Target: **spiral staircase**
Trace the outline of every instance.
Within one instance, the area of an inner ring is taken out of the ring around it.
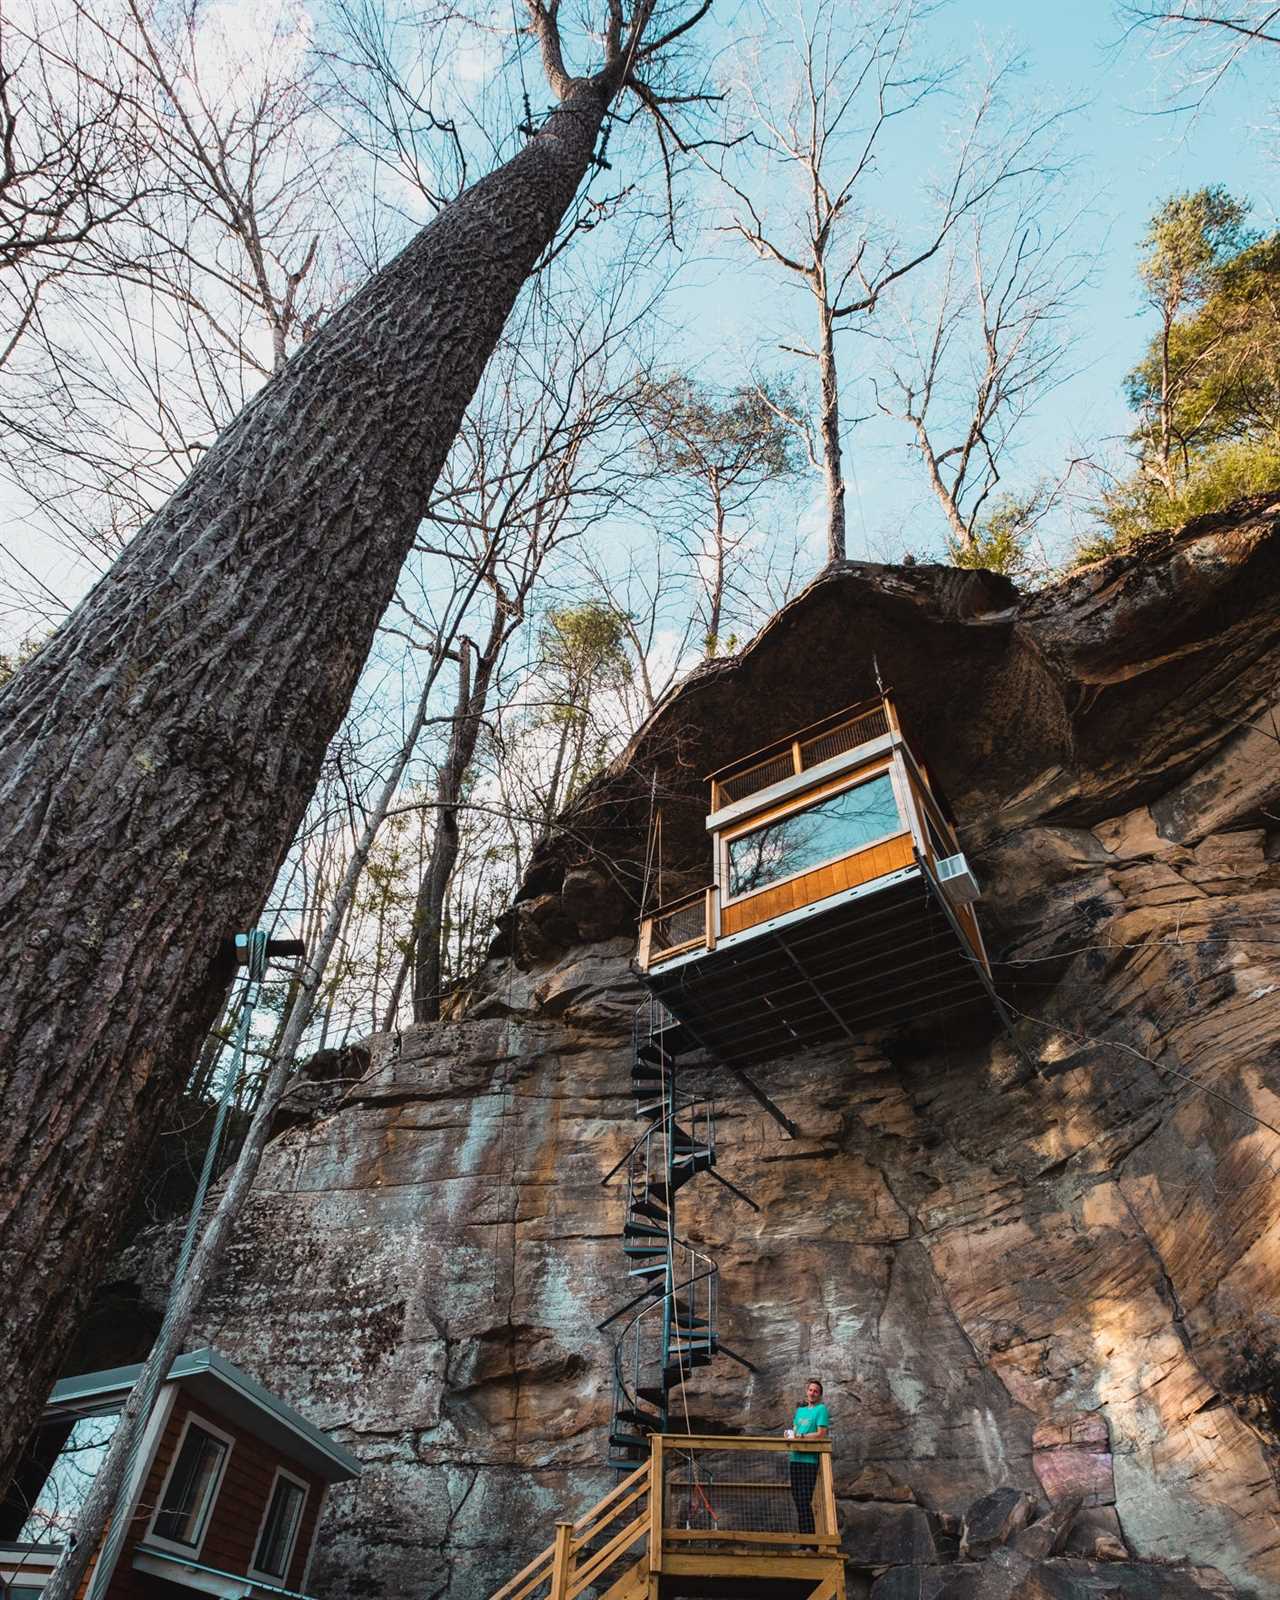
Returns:
[[[681,1238],[677,1225],[677,1196],[699,1174],[717,1175],[713,1104],[705,1094],[685,1091],[678,1084],[677,1058],[695,1048],[682,1027],[653,996],[637,1010],[633,1031],[632,1080],[638,1115],[646,1119],[646,1128],[605,1182],[625,1172],[626,1206],[622,1242],[629,1280],[639,1287],[633,1298],[601,1326],[602,1331],[627,1318],[615,1340],[613,1413],[609,1434],[608,1464],[630,1472],[647,1456],[649,1435],[671,1431],[672,1423],[688,1422],[687,1406],[683,1418],[674,1416],[682,1385],[721,1351],[743,1365],[750,1365],[720,1343],[717,1322],[718,1271],[713,1259]],[[732,1192],[753,1205],[742,1193],[720,1178]]]

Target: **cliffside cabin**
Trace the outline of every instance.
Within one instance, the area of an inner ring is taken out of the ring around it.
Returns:
[[[957,842],[954,826],[905,738],[888,694],[830,716],[710,774],[708,832],[713,876],[708,884],[652,911],[642,918],[637,961],[646,983],[696,1044],[742,1067],[803,1045],[813,1045],[953,1009],[991,994],[989,963],[971,906],[979,891]]]
[[[320,1512],[330,1485],[359,1475],[359,1463],[345,1449],[210,1348],[178,1357],[163,1386],[130,1479],[130,1524],[113,1571],[98,1575],[92,1566],[80,1592],[111,1600],[153,1600],[192,1591],[226,1597],[304,1596]],[[128,1366],[59,1381],[0,1513],[0,1595],[5,1600],[38,1600],[110,1442],[124,1401],[140,1369]]]

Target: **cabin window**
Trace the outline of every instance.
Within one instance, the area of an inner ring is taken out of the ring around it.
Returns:
[[[727,893],[730,898],[750,894],[770,884],[856,852],[874,842],[901,833],[902,825],[890,776],[887,771],[871,780],[844,790],[727,841]]]
[[[283,1582],[292,1556],[306,1496],[306,1487],[297,1480],[278,1471],[260,1534],[252,1569],[263,1576]]]
[[[189,1421],[150,1530],[155,1538],[189,1550],[197,1550],[201,1544],[232,1441],[208,1426]]]
[[[24,1522],[17,1534],[18,1543],[61,1545],[72,1531],[120,1421],[119,1412],[79,1417],[69,1424],[66,1418],[42,1425],[34,1447],[50,1463],[44,1482],[30,1505]]]

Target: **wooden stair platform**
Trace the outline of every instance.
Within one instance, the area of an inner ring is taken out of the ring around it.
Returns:
[[[814,1532],[795,1531],[796,1514],[785,1473],[790,1442],[770,1437],[654,1434],[650,1439],[650,1457],[578,1520],[557,1522],[553,1543],[492,1596],[490,1600],[575,1600],[591,1588],[606,1600],[845,1600],[844,1564],[838,1543],[830,1441],[806,1440],[805,1448],[820,1457],[812,1504]],[[690,1527],[689,1521],[705,1520],[710,1526]]]

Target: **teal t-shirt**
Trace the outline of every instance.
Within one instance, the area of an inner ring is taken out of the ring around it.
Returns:
[[[814,1433],[821,1429],[830,1427],[829,1413],[825,1404],[820,1403],[814,1406],[802,1406],[797,1408],[793,1421],[793,1429],[798,1439]],[[789,1454],[789,1460],[800,1463],[817,1464],[820,1458],[816,1453],[791,1450]]]

